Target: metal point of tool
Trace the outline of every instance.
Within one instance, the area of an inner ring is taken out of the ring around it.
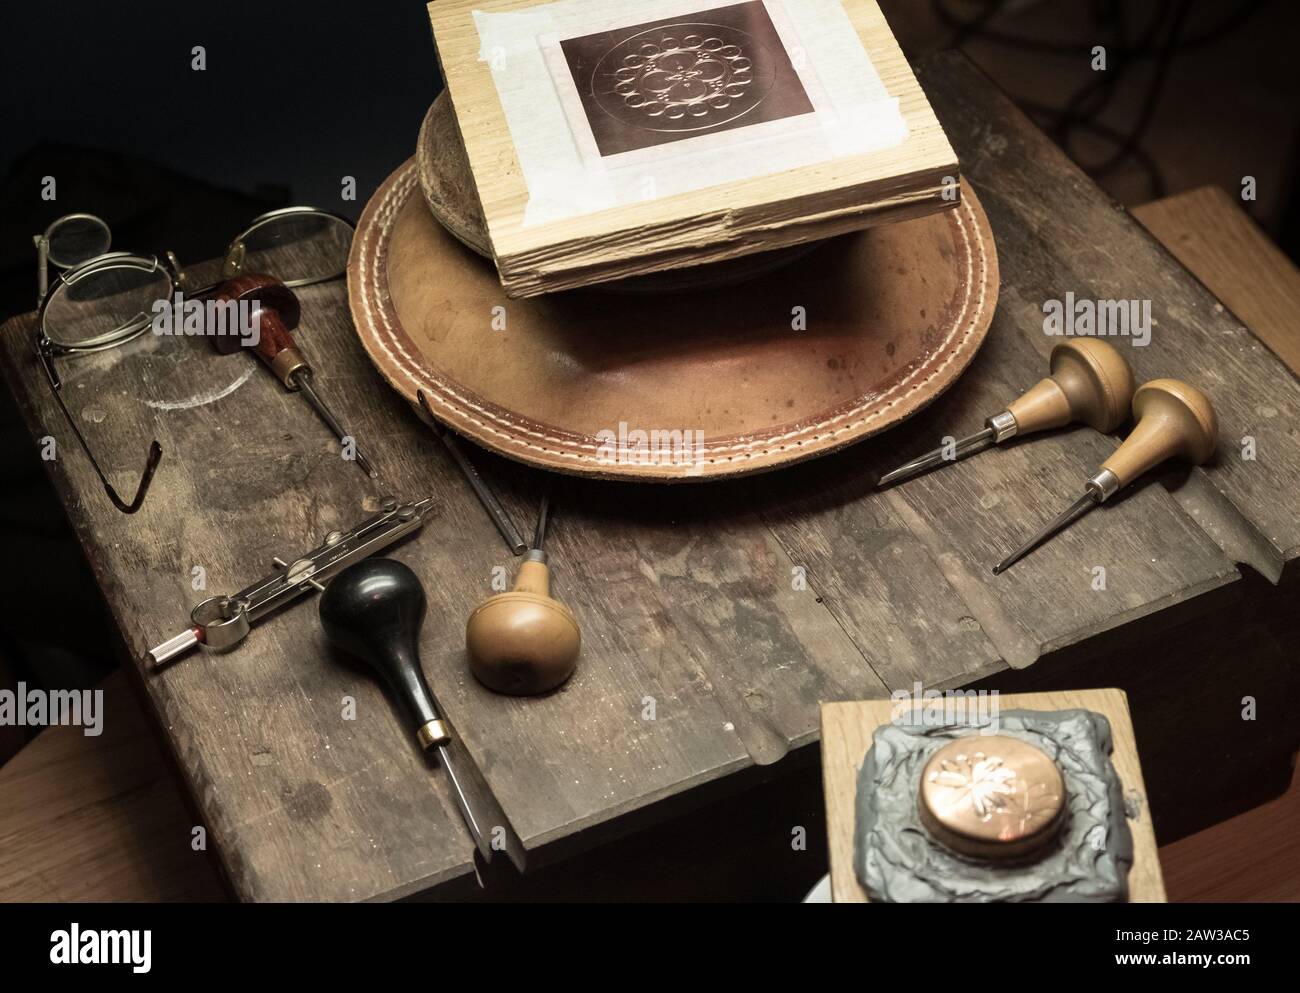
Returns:
[[[376,472],[357,444],[355,438],[340,423],[315,390],[310,372],[304,369],[297,373],[293,381],[307,399],[318,415],[342,443],[346,444],[350,438],[353,448],[353,459],[371,479],[377,478]]]
[[[1218,441],[1218,421],[1213,406],[1204,394],[1185,382],[1165,379],[1145,383],[1133,396],[1132,409],[1136,424],[1129,436],[1086,484],[1087,492],[1067,510],[1047,525],[1017,551],[994,567],[993,574],[1000,574],[1056,534],[1082,517],[1094,507],[1105,502],[1134,480],[1170,458],[1176,458],[1193,465],[1202,465],[1214,456]]]
[[[451,782],[460,811],[475,844],[485,859],[490,860],[493,853],[489,843],[477,820],[473,809],[462,785],[452,757],[449,744],[439,744],[437,748],[439,759]]]
[[[531,549],[538,551],[543,551],[549,517],[550,494],[548,489],[543,495],[535,528]]]
[[[470,789],[469,777],[459,772],[449,742],[437,745],[438,758],[450,781],[459,810],[476,848],[486,863],[491,864],[497,851],[493,842],[498,843],[514,867],[521,873],[525,870],[525,853],[521,842],[493,797],[481,783],[476,791]],[[492,816],[494,825],[480,823],[480,817]]]
[[[993,428],[986,428],[978,432],[957,441],[951,446],[942,446],[911,461],[880,477],[876,485],[882,487],[920,474],[945,462],[960,460],[981,451],[995,443],[996,433]]]
[[[520,555],[528,550],[528,545],[489,486],[468,458],[453,432],[443,426],[434,414],[423,390],[418,390],[417,395],[419,403],[431,420],[435,431],[458,466],[509,548],[513,554]]]
[[[1100,504],[1102,497],[1091,490],[1067,510],[1044,527],[1020,548],[992,568],[993,575],[999,575],[1044,543],[1057,533],[1081,518],[1089,511]]]

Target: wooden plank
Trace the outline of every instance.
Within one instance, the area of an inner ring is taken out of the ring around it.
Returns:
[[[929,686],[963,685],[975,677],[1003,670],[1006,664],[963,598],[949,583],[935,557],[888,500],[871,492],[871,473],[865,472],[859,447],[802,468],[797,478],[788,474],[770,482],[762,502],[763,516],[794,563],[803,570],[808,585],[862,652],[886,688],[910,690],[916,681]],[[822,694],[821,700],[860,698],[846,693]],[[936,643],[944,646],[942,653],[933,651]]]
[[[1221,423],[1218,460],[1200,471],[1173,470],[1162,475],[1178,503],[1212,536],[1250,535],[1251,564],[1275,580],[1300,550],[1300,502],[1276,499],[1300,488],[1300,448],[1295,443],[1293,427],[1300,415],[1300,383],[1147,233],[1121,210],[1002,95],[994,96],[978,70],[958,57],[942,56],[928,63],[921,80],[963,161],[964,172],[978,191],[997,237],[1005,280],[1000,319],[1018,315],[1027,327],[1042,326],[1044,302],[1073,292],[1077,299],[1151,301],[1154,324],[1151,345],[1128,350],[1139,383],[1159,377],[1187,378],[1203,389],[1213,400]],[[1258,458],[1241,457],[1245,438],[1253,439]]]
[[[530,189],[526,168],[537,170],[541,155],[535,144],[531,162],[519,149],[520,140],[536,141],[541,124],[554,118],[563,150],[589,139],[588,128],[570,125],[549,103],[537,110],[531,129],[509,121],[492,72],[501,59],[515,59],[515,79],[537,66],[539,91],[558,92],[541,59],[500,45],[487,60],[478,25],[540,6],[537,0],[438,0],[428,7],[439,56],[481,202],[502,281],[512,296],[528,296],[643,273],[722,260],[796,244],[953,206],[944,196],[945,177],[957,177],[956,160],[875,0],[845,0],[845,32],[855,31],[890,98],[897,99],[909,134],[895,147],[782,169],[775,173],[662,196],[646,195],[608,209],[555,220],[528,218],[530,196],[546,204],[546,190]],[[646,160],[640,189],[651,191],[672,181],[660,144],[658,158]],[[587,170],[589,192],[613,186],[612,173],[594,147],[590,153],[600,164]],[[774,66],[781,41],[767,40],[766,63]],[[546,168],[560,170],[558,153],[546,158]],[[702,1],[697,10],[714,9]],[[770,158],[771,146],[759,146]],[[766,104],[776,105],[779,91]]]
[[[101,683],[103,727],[99,737],[84,737],[81,727],[49,727],[0,770],[0,899],[6,902],[159,901],[215,901],[226,896],[208,855],[192,846],[194,824],[146,717],[135,701],[123,674],[117,672]]]
[[[680,706],[674,694],[710,695],[719,709],[715,719],[742,745],[740,765],[770,763],[815,737],[817,701],[849,694],[884,695],[885,686],[814,592],[795,588],[792,560],[762,522],[744,482],[695,487],[650,488],[585,480],[567,480],[558,487],[558,509],[548,542],[554,541],[553,561],[582,568],[585,599],[579,600],[566,571],[557,573],[566,599],[584,620],[585,656],[624,673],[623,697],[639,714],[651,696],[660,722]],[[674,741],[701,736],[706,724],[679,728]],[[589,638],[603,629],[618,633],[597,647]],[[575,719],[590,705],[578,697],[569,700]],[[514,469],[521,481],[530,471]]]
[[[857,778],[876,729],[892,720],[892,703],[885,701],[829,703],[822,708],[823,781],[826,801],[832,890],[834,902],[849,903],[868,902],[865,891],[857,879],[853,866]],[[1119,689],[1104,689],[1035,694],[1011,694],[999,696],[996,704],[1004,711],[1019,709],[1049,711],[1082,708],[1102,714],[1110,721],[1114,747],[1112,760],[1123,784],[1126,801],[1137,813],[1129,822],[1134,842],[1134,862],[1129,875],[1130,902],[1164,902],[1165,894],[1143,776],[1125,694]]]
[[[1192,836],[1162,847],[1159,853],[1170,901],[1203,903],[1264,902],[1300,903],[1300,777],[1283,797]]]
[[[1300,310],[1300,271],[1259,227],[1237,201],[1219,187],[1202,187],[1134,208],[1132,214],[1157,240],[1295,373],[1300,374],[1300,332],[1294,317]]]

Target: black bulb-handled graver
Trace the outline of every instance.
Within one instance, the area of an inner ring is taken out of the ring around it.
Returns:
[[[424,591],[413,571],[396,560],[372,559],[344,571],[326,590],[320,601],[320,615],[327,637],[335,646],[365,662],[384,679],[400,704],[421,745],[427,749],[450,741],[419,663],[418,638],[428,605]]]
[[[496,828],[502,828],[506,851],[522,872],[522,848],[503,814],[483,784],[473,783],[459,769],[451,752],[451,731],[443,719],[421,668],[418,645],[419,633],[428,607],[425,592],[417,576],[408,566],[395,560],[373,557],[346,568],[327,586],[319,601],[320,618],[327,638],[334,646],[364,662],[387,683],[423,749],[437,749],[440,760],[450,779],[459,808],[478,850],[488,862],[494,853],[491,836]]]

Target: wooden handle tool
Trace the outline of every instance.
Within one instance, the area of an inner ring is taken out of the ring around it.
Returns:
[[[278,279],[264,274],[246,273],[226,281],[217,288],[215,299],[221,303],[248,301],[258,303],[258,336],[253,351],[290,392],[301,392],[321,419],[342,443],[352,442],[352,460],[372,479],[378,476],[353,437],[340,423],[315,390],[312,368],[293,340],[291,332],[300,322],[300,308],[296,295]],[[213,335],[208,338],[218,352],[229,355],[244,345],[245,339],[239,336]]]
[[[1115,430],[1126,419],[1134,390],[1134,378],[1130,366],[1118,350],[1106,341],[1095,338],[1079,338],[1058,344],[1052,351],[1050,359],[1051,376],[1043,380],[999,413],[987,419],[985,429],[915,459],[881,477],[876,484],[881,487],[913,477],[944,463],[958,460],[1015,437],[1082,422],[1105,434]]]
[[[1015,552],[993,568],[994,574],[999,574],[1146,472],[1170,458],[1177,458],[1193,465],[1202,465],[1212,457],[1217,447],[1218,433],[1217,417],[1210,400],[1201,392],[1183,381],[1161,379],[1146,383],[1134,393],[1132,405],[1136,426],[1125,441],[1086,484],[1086,492],[1073,506],[1051,522]]]
[[[419,579],[409,567],[392,559],[370,558],[347,567],[325,589],[319,601],[320,618],[328,641],[339,649],[367,664],[386,684],[403,711],[406,721],[423,750],[436,752],[453,788],[454,797],[473,841],[486,862],[491,862],[494,853],[493,834],[497,832],[510,859],[523,871],[523,849],[500,808],[469,765],[462,765],[452,748],[452,730],[443,717],[425,677],[419,657],[419,634],[427,609],[427,598]]]
[[[550,596],[550,579],[546,553],[542,549],[550,500],[544,498],[533,543],[519,570],[513,590],[489,598],[473,611],[466,625],[466,641],[470,670],[481,683],[497,693],[522,696],[542,694],[558,687],[573,674],[580,650],[581,636],[579,625],[570,610]]]

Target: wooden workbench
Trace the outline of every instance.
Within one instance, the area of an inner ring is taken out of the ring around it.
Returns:
[[[132,658],[182,627],[193,600],[192,567],[205,568],[209,592],[232,591],[332,528],[349,524],[384,493],[434,496],[439,506],[421,534],[393,551],[425,578],[431,608],[421,644],[428,678],[537,866],[716,795],[762,766],[810,768],[795,757],[816,741],[820,701],[885,696],[890,689],[976,685],[1012,690],[1118,685],[1128,692],[1157,832],[1164,842],[1283,790],[1297,742],[1293,560],[1300,545],[1300,388],[1289,372],[1136,224],[1111,203],[966,62],[946,56],[922,65],[921,80],[983,201],[999,242],[1003,299],[984,351],[955,389],[910,424],[837,456],[756,480],[673,489],[565,481],[550,542],[557,591],[584,622],[584,663],[567,688],[543,700],[506,700],[483,691],[463,669],[463,620],[510,558],[442,448],[380,381],[353,340],[341,284],[304,290],[302,340],[319,367],[319,383],[381,468],[381,484],[367,484],[305,406],[259,371],[225,396],[208,400],[242,378],[249,356],[214,357],[195,339],[149,339],[90,360],[61,360],[70,404],[123,488],[129,489],[151,436],[167,454],[142,512],[125,518],[110,506],[57,410],[32,355],[30,317],[0,330],[3,368],[35,438],[53,435],[64,454],[49,469]],[[156,677],[136,670],[236,894],[249,900],[390,898],[465,879],[472,849],[442,777],[415,750],[380,691],[326,650],[309,603],[261,624],[235,654],[193,657]],[[870,491],[871,475],[945,434],[969,431],[1042,375],[1053,340],[1042,333],[1042,303],[1073,291],[1078,297],[1151,299],[1158,324],[1150,347],[1128,351],[1141,381],[1169,374],[1197,382],[1214,398],[1222,424],[1218,462],[1149,481],[998,579],[988,567],[1029,528],[1063,507],[1116,443],[1083,429],[1008,447],[881,495]],[[479,457],[518,522],[528,519],[544,481],[534,471]],[[357,721],[340,719],[343,696],[358,700]],[[1257,460],[1241,460],[1242,437],[1254,437]],[[1241,720],[1245,696],[1258,701],[1255,721]],[[1093,590],[1094,567],[1106,568],[1106,589]],[[808,589],[791,582],[802,566]]]

